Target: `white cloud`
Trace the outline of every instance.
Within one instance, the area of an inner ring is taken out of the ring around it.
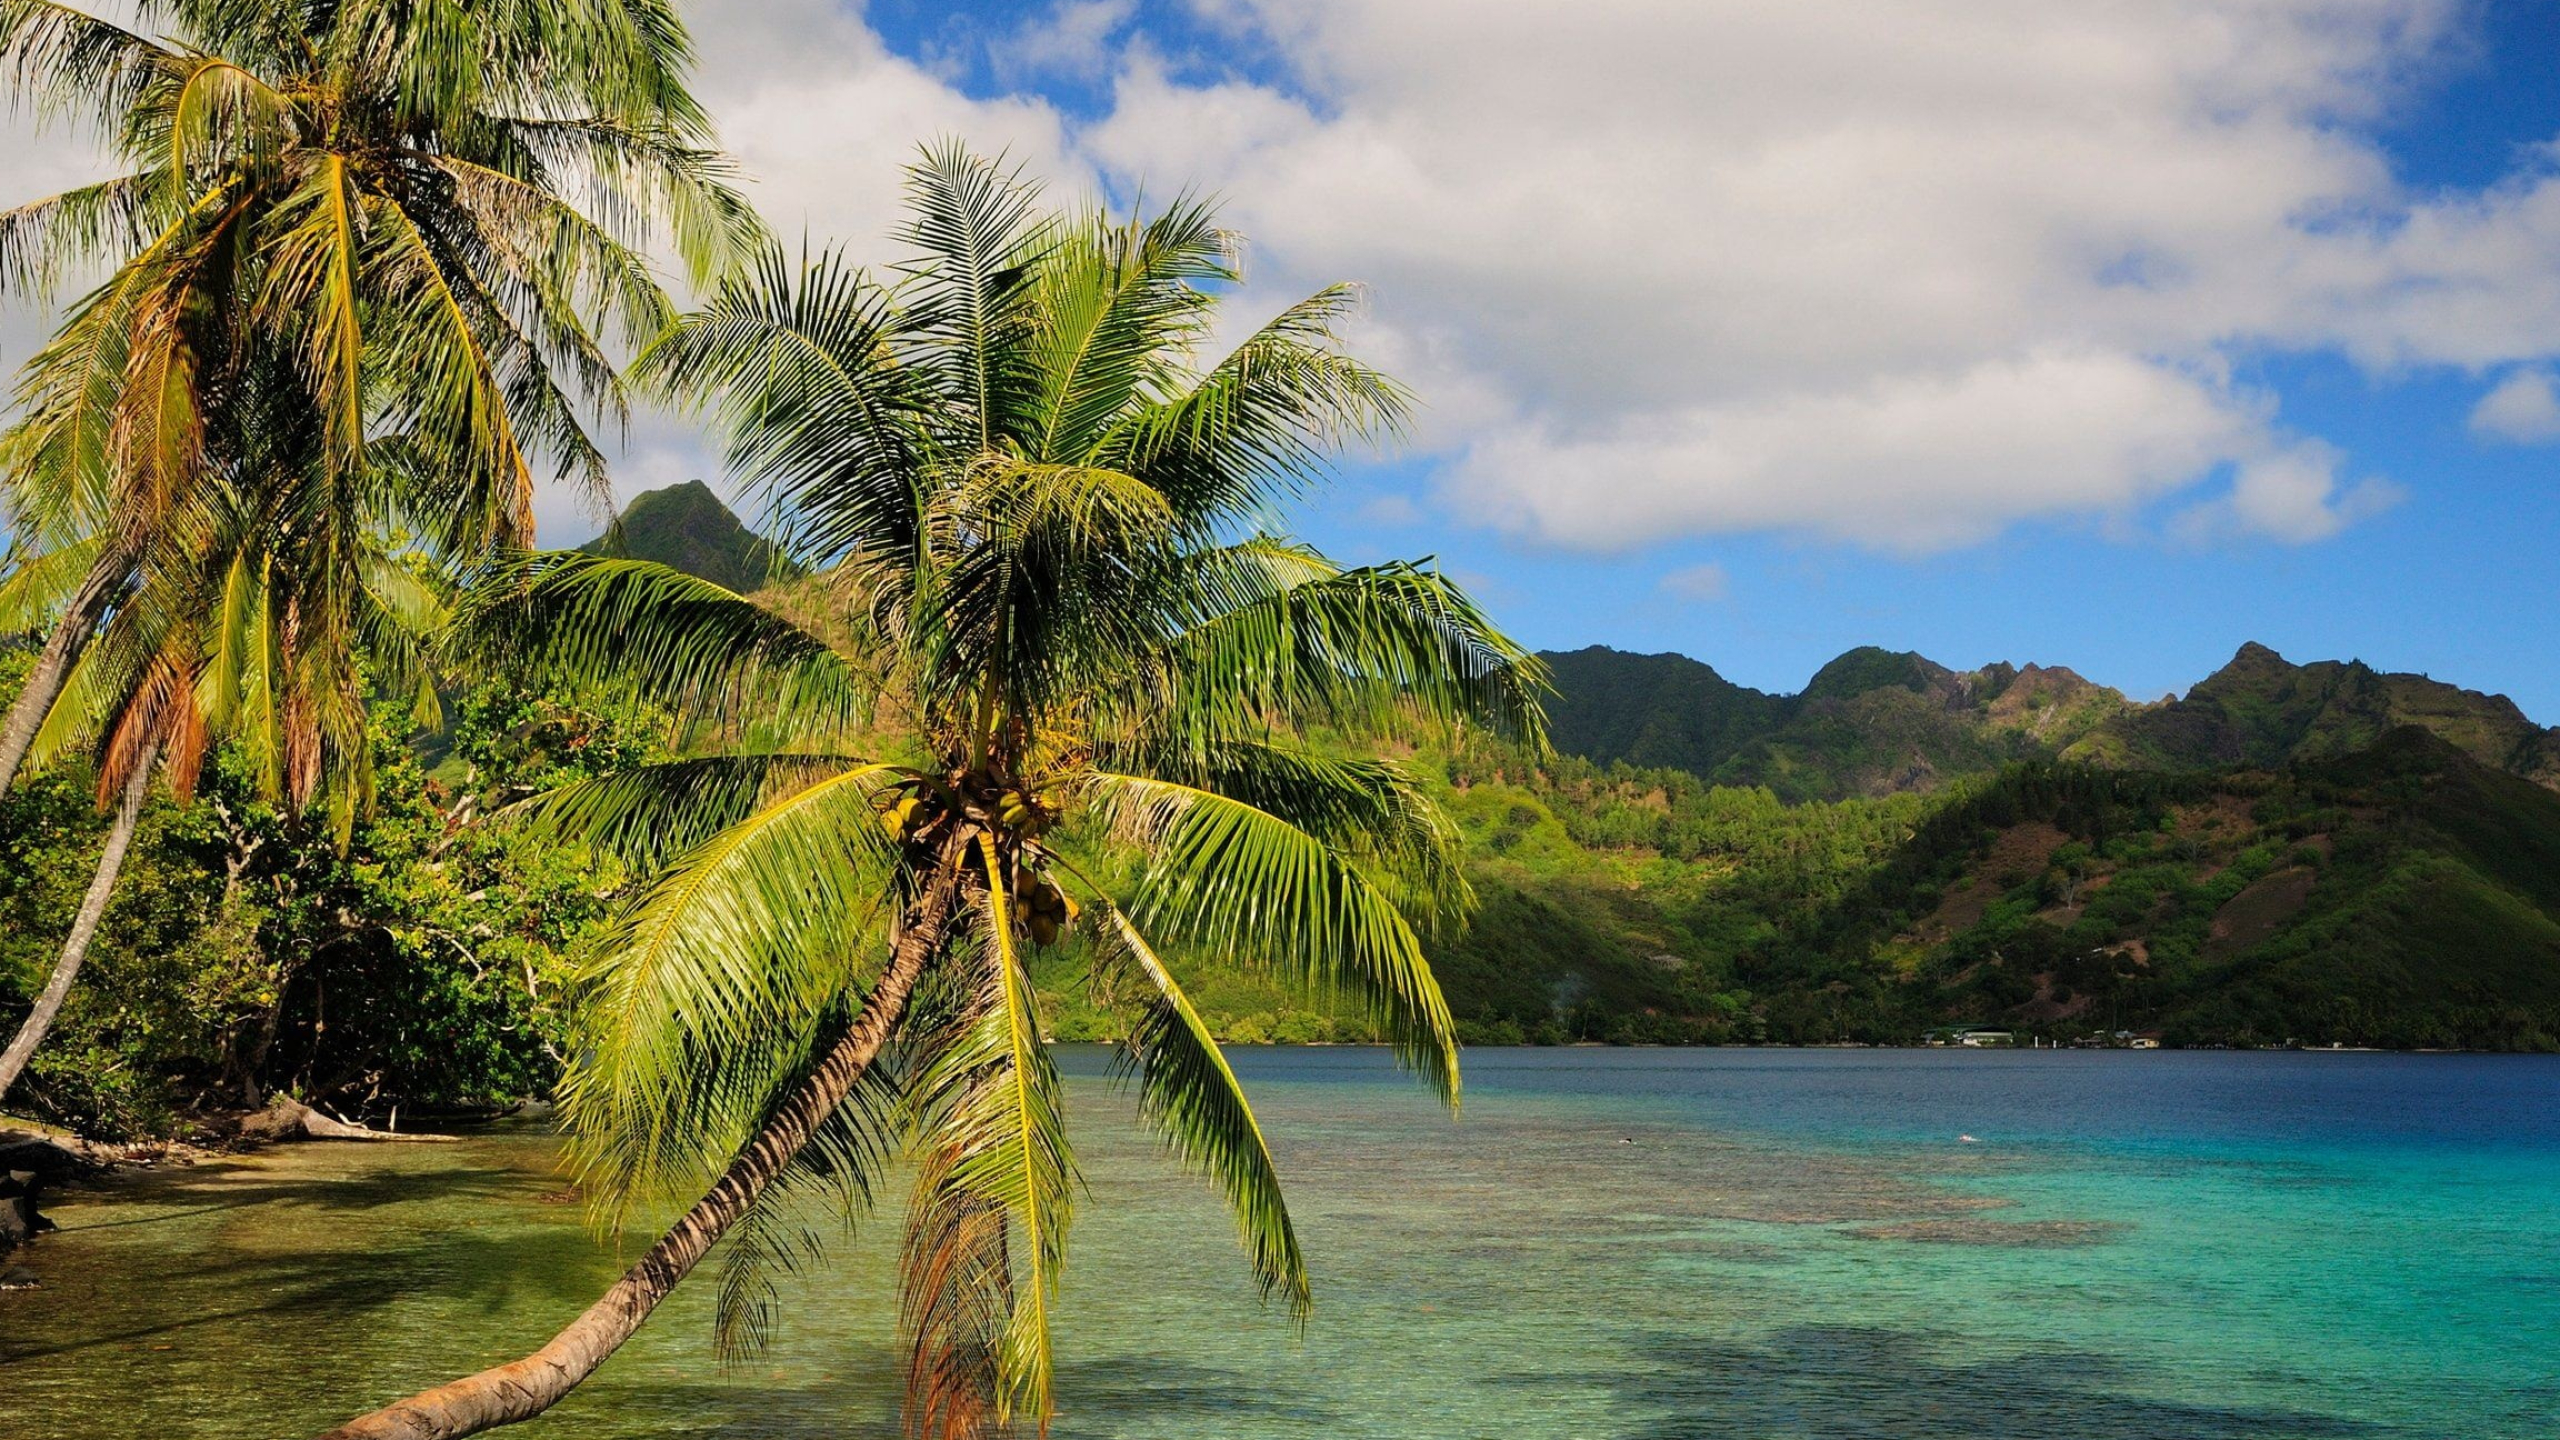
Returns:
[[[1729,593],[1729,576],[1722,565],[1709,562],[1678,568],[1663,575],[1656,586],[1662,593],[1673,598],[1698,603],[1711,603],[1726,599]]]
[[[776,233],[793,240],[804,230],[817,241],[841,240],[858,255],[878,259],[893,253],[886,239],[900,218],[900,173],[922,143],[955,135],[988,152],[1004,151],[1036,174],[1074,179],[1083,172],[1068,163],[1062,125],[1054,110],[1036,99],[972,100],[926,70],[894,54],[847,8],[822,0],[720,0],[686,10],[702,59],[696,88],[751,179],[750,191]]]
[[[1136,0],[1069,0],[992,45],[992,58],[1000,74],[1017,81],[1029,77],[1057,74],[1096,79],[1107,78],[1120,57],[1112,41],[1136,11]]]
[[[700,88],[778,234],[844,240],[864,259],[888,258],[901,167],[920,140],[949,133],[1012,155],[1071,195],[1099,182],[1213,189],[1254,242],[1254,311],[1338,277],[1369,281],[1376,301],[1357,342],[1425,397],[1417,444],[1437,458],[1446,508],[1548,544],[1615,550],[1693,534],[1785,530],[1903,552],[1967,544],[2035,519],[2131,526],[2169,510],[2177,533],[2316,541],[2388,501],[2387,484],[2340,479],[2345,462],[2229,375],[2242,354],[2337,348],[2377,372],[2429,365],[2515,370],[2474,415],[2485,435],[2560,424],[2545,365],[2560,360],[2560,157],[2542,151],[2485,191],[2414,195],[2398,184],[2372,130],[2459,40],[2467,0],[2183,0],[2057,5],[2048,0],[1511,0],[1191,0],[1200,18],[1288,67],[1285,83],[1222,78],[1217,56],[1165,56],[1127,0],[1065,0],[989,45],[1000,74],[1118,73],[1111,112],[1079,127],[1037,97],[977,99],[886,47],[851,2],[722,0],[687,7],[704,60]],[[617,480],[619,494],[717,469],[684,427],[643,421]],[[0,145],[0,188],[17,197],[90,171],[66,148]],[[593,523],[546,496],[546,534]]]
[[[1418,523],[1423,517],[1420,507],[1407,495],[1387,493],[1373,497],[1358,508],[1358,516],[1365,524],[1385,528],[1404,528]]]
[[[2389,508],[2404,498],[2399,486],[2375,477],[2344,481],[2338,473],[2346,457],[2337,448],[2319,440],[2304,440],[2237,464],[2227,493],[2187,508],[2171,522],[2174,534],[2193,545],[2235,538],[2263,537],[2291,543],[2306,543],[2328,538],[2353,523]]]
[[[1357,277],[1376,287],[1371,345],[1434,402],[1420,439],[1445,454],[1452,513],[1488,513],[1526,537],[1597,550],[1735,529],[1809,532],[1902,551],[1966,544],[2035,517],[2126,518],[2236,472],[2213,528],[2295,542],[2317,539],[2376,509],[2387,489],[2338,483],[2334,461],[2225,376],[2243,352],[2339,349],[2371,368],[2514,363],[2560,352],[2560,179],[2542,156],[2485,193],[2405,193],[2370,131],[2459,39],[2455,0],[2162,0],[2140,5],[2054,5],[2042,0],[1842,0],[1476,4],[1466,0],[1265,2],[1247,6],[1295,68],[1288,84],[1188,83],[1147,52],[1131,53],[1112,114],[1077,139],[1115,175],[1192,178],[1222,191],[1279,284]]]
[[[2551,373],[2540,369],[2519,369],[2484,396],[2471,413],[2469,425],[2476,434],[2520,444],[2534,444],[2560,439],[2560,394],[2555,394]]]
[[[1448,477],[1452,490],[1489,504],[1498,524],[1592,550],[1625,548],[1674,534],[1803,527],[1880,549],[1916,552],[1981,540],[2022,515],[2123,512],[2177,488],[2224,457],[2257,444],[2258,416],[2211,381],[2117,353],[2089,350],[2049,352],[1983,363],[1953,375],[1926,368],[1877,376],[1853,387],[1819,387],[1631,415],[1604,433],[1512,427],[1472,444]]]

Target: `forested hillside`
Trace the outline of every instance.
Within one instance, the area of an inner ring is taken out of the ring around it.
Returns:
[[[2265,646],[2249,642],[2222,668],[2180,697],[2140,704],[2060,666],[1997,664],[1958,672],[1916,654],[1862,646],[1818,670],[1800,694],[1778,695],[1734,685],[1698,661],[1677,655],[1636,655],[1599,647],[1544,654],[1560,692],[1551,709],[1557,749],[1599,762],[1682,769],[1721,784],[1764,785],[1791,801],[1927,790],[2019,760],[2069,758],[2119,768],[2189,770],[2334,757],[2370,746],[2396,725],[2420,726],[2494,768],[2560,787],[2560,730],[2535,726],[2511,701],[2416,675],[2385,673],[2353,661],[2295,665]]]
[[[2123,696],[2060,667],[1995,665],[1973,672],[1956,672],[1916,654],[1862,646],[1823,666],[1797,695],[1776,695],[1732,684],[1701,663],[1678,655],[1633,655],[1595,647],[1543,656],[1554,672],[1559,696],[1552,708],[1557,749],[1594,761],[1682,769],[1721,785],[1764,786],[1790,802],[1932,790],[1949,780],[2020,760],[2055,756],[2132,708]]]
[[[2296,666],[2263,645],[2245,644],[2231,662],[2178,699],[2124,711],[2063,752],[2070,758],[2129,768],[2194,769],[2233,765],[2266,766],[2345,755],[2375,745],[2395,726],[2416,726],[2436,736],[2483,764],[2560,789],[2560,730],[2536,726],[2507,698],[2459,688],[2424,676],[2376,671],[2360,662],[2325,661]]]

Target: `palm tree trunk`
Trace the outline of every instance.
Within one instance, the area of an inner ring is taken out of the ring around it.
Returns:
[[[42,723],[67,680],[70,671],[126,577],[128,562],[126,547],[111,542],[102,548],[44,645],[22,689],[0,725],[0,795],[10,789]]]
[[[0,1051],[0,1097],[4,1097],[29,1060],[61,1008],[103,918],[147,796],[158,747],[156,742],[146,746],[125,783],[118,809],[91,882],[48,983],[5,1051]]]
[[[532,1355],[426,1391],[351,1421],[319,1440],[451,1440],[532,1418],[563,1399],[636,1331],[662,1299],[693,1269],[730,1225],[740,1218],[850,1091],[896,1025],[914,985],[942,941],[958,889],[958,850],[949,850],[893,947],[890,963],[847,1032],[703,1197],[596,1303]]]

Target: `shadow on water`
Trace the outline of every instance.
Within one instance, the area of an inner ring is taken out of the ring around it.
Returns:
[[[884,1348],[861,1345],[835,1356],[834,1373],[756,1388],[653,1380],[594,1400],[658,1440],[695,1436],[751,1437],[760,1440],[886,1440],[904,1436],[894,1385],[901,1359]],[[1290,1424],[1292,1433],[1325,1433],[1343,1426],[1346,1413],[1249,1372],[1160,1357],[1128,1357],[1061,1364],[1056,1375],[1056,1436],[1101,1437],[1196,1423],[1201,1435],[1225,1434],[1247,1421],[1274,1420]]]
[[[166,1223],[228,1211],[278,1204],[316,1207],[336,1211],[367,1211],[386,1206],[444,1199],[494,1199],[523,1191],[526,1177],[519,1171],[501,1167],[420,1171],[382,1171],[346,1176],[278,1176],[256,1167],[235,1162],[209,1162],[145,1176],[146,1190],[135,1195],[155,1207],[155,1213],[119,1219],[78,1221],[60,1226],[62,1235]],[[189,1205],[200,1197],[208,1203]],[[94,1198],[75,1191],[77,1198]]]
[[[1272,1382],[1269,1376],[1157,1357],[1129,1357],[1073,1363],[1059,1367],[1058,1387],[1061,1409],[1068,1412],[1079,1432],[1091,1431],[1093,1422],[1189,1415],[1205,1418],[1263,1416],[1309,1425],[1339,1426],[1346,1418],[1342,1411]]]
[[[1963,1436],[1970,1440],[2050,1440],[2061,1435],[2096,1440],[2306,1440],[2310,1437],[2381,1437],[2402,1432],[2338,1417],[2284,1408],[2210,1405],[2143,1396],[2130,1369],[2110,1356],[2044,1349],[1990,1361],[1954,1362],[1930,1358],[1927,1338],[1886,1328],[1807,1326],[1775,1332],[1762,1346],[1744,1346],[1666,1337],[1640,1349],[1632,1372],[1592,1378],[1616,1391],[1630,1422],[1624,1440],[1776,1440],[1914,1440],[1918,1437]]]
[[[180,1318],[155,1319],[172,1308],[164,1302],[82,1311],[54,1318],[57,1327],[39,1337],[0,1333],[0,1365],[133,1343],[264,1315],[288,1315],[303,1324],[323,1327],[403,1304],[424,1293],[460,1300],[488,1314],[502,1314],[526,1302],[572,1309],[592,1298],[595,1285],[593,1257],[563,1250],[556,1236],[541,1234],[483,1235],[464,1230],[396,1246],[374,1245],[361,1250],[297,1249],[197,1259],[188,1265],[182,1288],[191,1296],[230,1296],[254,1303],[189,1306]]]

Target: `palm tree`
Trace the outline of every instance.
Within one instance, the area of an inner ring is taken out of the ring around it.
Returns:
[[[208,451],[230,459],[220,482],[200,485],[190,497],[189,544],[155,546],[149,571],[70,669],[29,749],[34,764],[77,750],[95,755],[101,805],[114,815],[91,883],[47,984],[0,1058],[0,1096],[6,1095],[50,1027],[80,970],[113,891],[157,763],[179,802],[188,801],[207,750],[226,741],[243,747],[263,792],[302,811],[325,806],[342,841],[372,793],[372,753],[364,711],[371,696],[405,697],[424,712],[436,703],[427,661],[446,612],[439,586],[418,555],[392,547],[403,495],[421,488],[395,473],[401,442],[378,437],[370,449],[379,465],[348,475],[315,463],[318,433],[300,396],[272,366],[255,400],[226,408],[225,418],[243,422]]]
[[[1457,1099],[1457,1047],[1415,925],[1465,908],[1453,828],[1398,767],[1326,754],[1292,737],[1318,723],[1350,732],[1473,719],[1539,737],[1541,671],[1438,574],[1414,565],[1343,568],[1267,532],[1276,503],[1321,478],[1341,443],[1394,430],[1406,402],[1396,385],[1342,353],[1335,332],[1354,296],[1334,288],[1293,306],[1210,365],[1194,362],[1235,273],[1232,238],[1189,201],[1142,222],[1043,213],[1031,188],[989,162],[943,148],[911,171],[913,264],[891,285],[824,256],[797,266],[773,254],[642,356],[647,377],[718,411],[733,469],[768,492],[796,552],[822,567],[797,603],[810,625],[655,565],[585,557],[536,559],[466,605],[466,632],[550,680],[626,684],[763,740],[571,786],[536,801],[536,823],[601,845],[649,876],[599,953],[584,1004],[586,1035],[561,1090],[582,1183],[613,1223],[651,1197],[702,1195],[607,1295],[537,1353],[361,1417],[333,1437],[455,1437],[538,1414],[595,1369],[724,1235],[733,1235],[719,1298],[724,1350],[756,1344],[773,1314],[772,1271],[818,1241],[793,1220],[792,1196],[825,1195],[858,1210],[893,1155],[914,1164],[902,1269],[910,1422],[919,1433],[967,1437],[1050,1408],[1051,1320],[1077,1179],[1059,1080],[1041,1044],[1028,952],[1066,942],[1142,1000],[1124,1052],[1146,1116],[1229,1197],[1258,1283],[1303,1318],[1312,1297],[1268,1147],[1232,1071],[1175,976],[1187,959],[1269,967],[1356,1003],[1444,1097]]]
[[[684,87],[690,42],[666,0],[141,0],[136,23],[159,40],[51,0],[0,0],[0,61],[42,115],[81,122],[109,141],[122,174],[0,214],[0,288],[46,295],[67,275],[110,268],[21,373],[15,398],[21,417],[1,443],[16,563],[63,559],[58,619],[0,731],[0,789],[10,783],[78,655],[149,563],[147,555],[213,469],[207,438],[258,366],[289,364],[322,432],[324,466],[355,473],[379,434],[399,433],[447,493],[434,513],[451,547],[530,544],[532,477],[543,464],[604,494],[604,461],[586,426],[591,410],[618,416],[624,395],[604,347],[617,331],[636,343],[661,329],[671,313],[642,250],[668,234],[699,281],[746,257],[759,231],[710,144],[710,125]]]

